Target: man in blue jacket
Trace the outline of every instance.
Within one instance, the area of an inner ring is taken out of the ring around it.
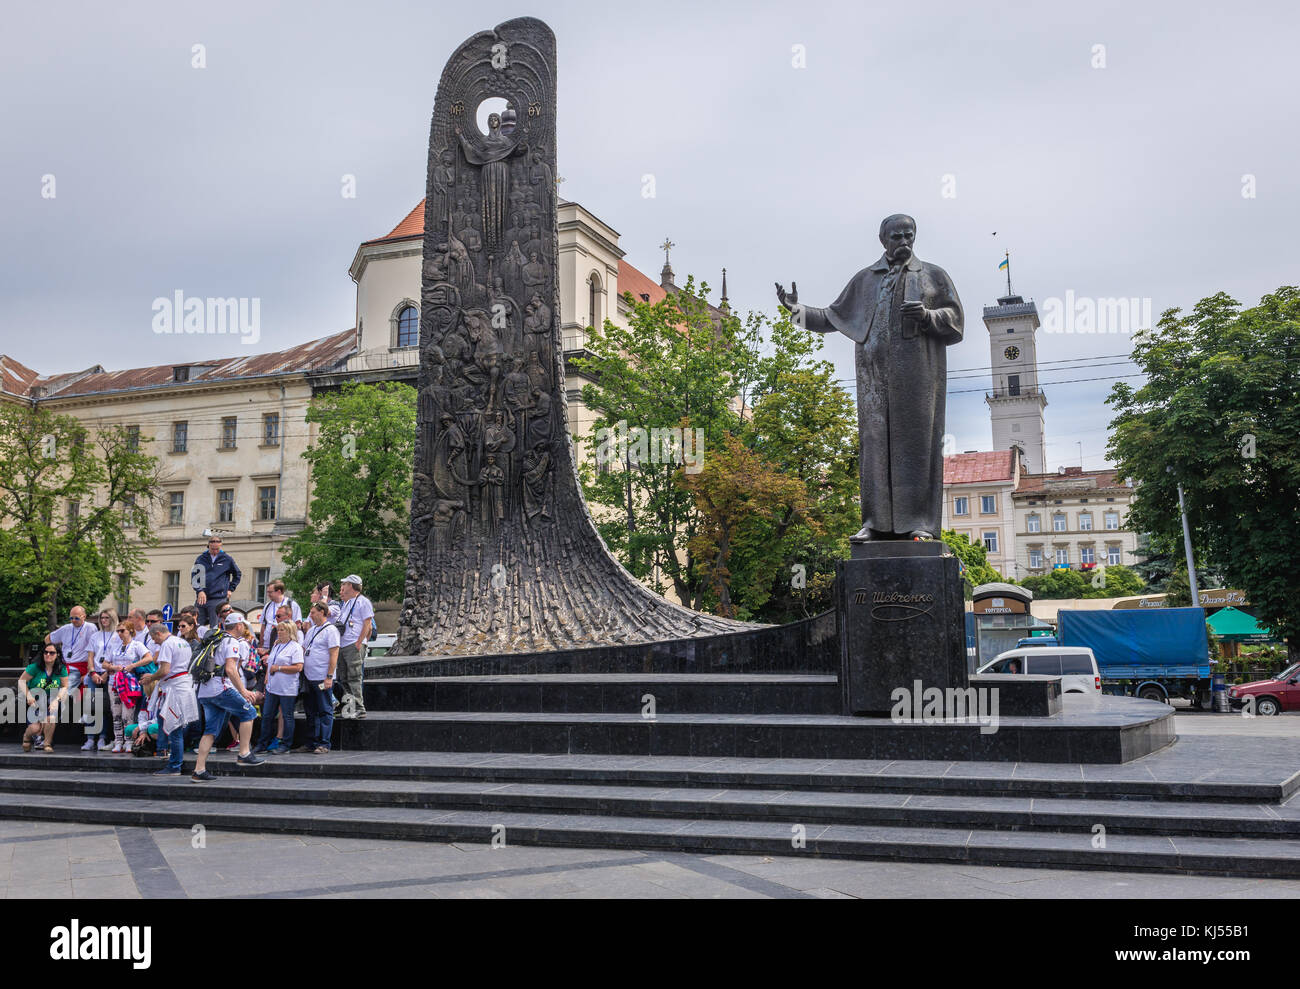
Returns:
[[[208,550],[197,557],[195,563],[196,568],[202,568],[201,575],[196,572],[193,583],[197,592],[196,604],[203,624],[215,627],[218,623],[218,611],[237,587],[243,575],[233,559],[222,550],[222,539],[214,534],[208,541]]]

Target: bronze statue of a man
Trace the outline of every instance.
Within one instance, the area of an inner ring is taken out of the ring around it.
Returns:
[[[857,401],[859,422],[862,528],[852,541],[934,538],[939,534],[942,514],[943,448],[946,396],[946,348],[962,339],[965,318],[955,287],[944,269],[918,259],[913,252],[916,226],[911,216],[896,213],[883,220],[878,234],[886,252],[878,261],[854,275],[837,300],[826,309],[800,305],[795,282],[788,294],[778,282],[777,296],[796,324],[821,333],[840,331],[856,343]]]

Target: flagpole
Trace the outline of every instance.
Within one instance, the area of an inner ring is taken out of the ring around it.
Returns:
[[[1007,295],[1011,296],[1012,292],[1010,275],[1009,250],[1005,253],[1007,268]]]

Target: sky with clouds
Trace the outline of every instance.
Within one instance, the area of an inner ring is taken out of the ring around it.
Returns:
[[[917,254],[948,269],[967,309],[966,340],[950,350],[949,428],[960,451],[992,444],[983,393],[990,346],[979,311],[1006,291],[997,263],[1010,250],[1015,292],[1034,298],[1150,298],[1153,315],[1223,290],[1248,305],[1283,284],[1297,284],[1300,136],[1295,124],[1297,10],[1275,2],[1204,6],[1162,2],[1022,3],[607,3],[271,2],[200,5],[170,2],[29,4],[9,9],[0,42],[0,216],[0,351],[46,373],[199,359],[231,352],[231,338],[159,336],[151,330],[153,299],[175,294],[261,298],[261,350],[276,350],[354,326],[355,290],[346,270],[360,241],[384,234],[423,197],[428,124],[444,60],[471,34],[525,13],[548,21],[558,38],[560,190],[616,228],[629,261],[657,278],[667,235],[679,284],[691,273],[715,286],[725,265],[733,308],[774,310],[773,281],[797,281],[802,302],[829,305],[852,274],[879,256],[878,221],[901,210],[918,219]],[[1127,333],[1039,332],[1047,406],[1048,465],[1103,465],[1109,412],[1103,401],[1116,375],[1132,374]],[[825,350],[847,382],[853,378],[851,342],[832,336]],[[341,196],[342,176],[355,175],[356,198]],[[193,45],[204,45],[206,68],[193,68]],[[55,176],[55,197],[42,196],[45,175]],[[654,197],[643,196],[643,176],[654,175]]]

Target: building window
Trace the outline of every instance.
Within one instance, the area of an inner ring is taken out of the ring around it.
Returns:
[[[1053,531],[1062,532],[1067,531],[1066,515],[1063,513],[1057,513],[1053,515]]]
[[[134,517],[136,506],[136,496],[133,494],[124,495],[123,501],[122,514],[122,529],[131,529],[135,527]]]
[[[1020,396],[1020,375],[1008,375],[1008,392],[1009,396]]]
[[[985,495],[981,497],[981,514],[995,514],[996,510],[995,503],[996,505],[995,496]]]
[[[184,492],[176,491],[169,493],[169,525],[182,525],[184,520]]]
[[[136,425],[126,427],[126,448],[129,453],[137,453],[139,450],[140,434],[140,427]]]
[[[407,305],[397,315],[397,347],[416,347],[419,343],[419,323],[418,310],[413,306]]]
[[[171,606],[173,613],[179,609],[180,571],[164,571],[165,603]]]
[[[263,415],[263,445],[268,446],[278,446],[280,443],[280,417],[278,413],[269,413]]]
[[[1042,553],[1040,549],[1031,549],[1029,552],[1029,565],[1031,569],[1038,569],[1042,567],[1043,563]]]
[[[255,599],[259,601],[263,601],[267,600],[267,586],[270,581],[270,568],[257,568],[255,571]]]
[[[600,283],[598,276],[593,272],[588,278],[589,300],[589,327],[594,328],[599,325],[599,305]]]
[[[218,511],[217,516],[217,522],[229,523],[233,522],[234,489],[219,489],[217,493],[217,505]]]
[[[130,600],[129,596],[130,582],[127,574],[117,574],[115,581],[115,601],[117,614],[124,618],[130,612]]]
[[[1080,555],[1081,563],[1085,565],[1091,565],[1096,563],[1094,547],[1089,546],[1080,546]]]
[[[1120,565],[1121,561],[1121,547],[1112,545],[1107,547],[1107,564],[1113,566]]]
[[[983,534],[983,543],[987,553],[998,553],[998,536],[996,531],[985,531]]]
[[[173,422],[172,439],[172,445],[171,449],[173,453],[183,453],[187,452],[188,433],[188,421]]]
[[[1069,562],[1069,555],[1068,548],[1061,547],[1063,548],[1057,548],[1055,552],[1055,561],[1057,565],[1068,566]]]
[[[956,497],[954,500],[954,515],[961,516],[969,515],[969,499],[966,497]]]
[[[1041,531],[1041,520],[1039,515],[1035,513],[1027,516],[1027,531],[1031,533],[1037,533]]]
[[[70,500],[67,502],[66,513],[67,526],[69,533],[75,528],[79,519],[79,500]]]
[[[1081,512],[1079,515],[1079,527],[1081,531],[1090,531],[1093,529],[1091,513],[1087,512]]]
[[[269,521],[276,519],[276,496],[277,490],[275,486],[259,487],[259,519],[263,521]]]
[[[173,378],[174,382],[179,383],[188,382],[190,379],[190,369],[187,365],[174,367]]]
[[[1105,526],[1107,530],[1119,530],[1119,516],[1117,512],[1105,512]]]
[[[237,417],[222,417],[221,449],[236,449],[237,423]]]

